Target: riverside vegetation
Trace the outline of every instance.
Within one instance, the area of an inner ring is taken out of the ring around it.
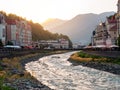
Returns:
[[[32,90],[30,89],[34,90],[32,89],[37,90],[41,89],[44,90],[51,90],[51,89],[44,85],[39,82],[27,72],[26,71],[24,67],[26,63],[30,62],[31,61],[35,61],[39,59],[41,57],[46,56],[44,55],[48,55],[60,53],[62,52],[61,51],[44,51],[45,52],[39,53],[31,54],[19,57],[8,58],[4,58],[1,60],[0,61],[0,90]],[[62,51],[63,52],[67,52],[66,51]]]
[[[80,65],[89,67],[104,71],[110,72],[111,73],[120,75],[120,57],[115,58],[111,58],[107,57],[99,56],[91,54],[88,54],[82,51],[81,51],[79,52],[78,52],[72,55],[71,56],[69,59],[70,62],[74,65]]]

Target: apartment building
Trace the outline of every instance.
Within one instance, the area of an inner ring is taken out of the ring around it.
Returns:
[[[120,0],[118,0],[117,7],[117,16],[116,14],[117,22],[117,37],[119,37],[120,33]]]
[[[93,31],[92,41],[92,45],[94,46],[105,45],[107,47],[114,45],[118,44],[117,43],[117,38],[119,37],[120,33],[120,0],[118,0],[118,4],[117,5],[118,9],[117,13],[111,16],[107,17],[105,22],[104,23],[100,23],[95,30],[96,31]]]
[[[1,13],[0,15],[0,38],[3,44],[5,45],[6,35],[6,27],[5,18]]]
[[[6,26],[6,44],[9,40],[10,41],[15,45],[18,45],[17,32],[18,28],[17,30],[17,24],[16,26],[17,22],[18,21],[11,19],[7,20],[6,21],[7,25]]]
[[[19,30],[19,35],[20,45],[23,46],[30,46],[32,42],[32,35],[31,26],[25,21],[21,21],[19,22],[20,26],[18,32]]]
[[[115,18],[116,14],[115,15],[108,17],[106,21],[106,26],[108,34],[108,37],[106,43],[108,45],[115,45],[117,41],[118,36],[117,33],[118,35],[117,26],[117,19]]]
[[[93,40],[92,41],[92,45],[106,45],[106,40],[108,35],[107,34],[107,29],[105,23],[101,23],[98,25],[97,26],[94,32],[92,33],[94,33],[92,38]]]
[[[0,14],[0,39],[5,46],[8,42],[9,41],[13,43],[14,45],[25,46],[31,46],[32,44],[32,30],[30,25],[26,20],[18,19],[14,19],[10,18],[12,19],[9,18],[9,19],[6,17],[1,13]]]

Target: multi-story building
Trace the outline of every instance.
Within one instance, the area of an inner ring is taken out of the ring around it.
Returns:
[[[108,17],[106,21],[104,22],[106,23],[100,23],[97,27],[93,33],[92,41],[92,45],[94,46],[103,45],[110,47],[108,46],[115,45],[117,41],[118,36],[117,38],[117,32],[118,34],[117,29],[117,21],[115,17],[115,15]]]
[[[117,7],[117,16],[116,14],[117,22],[117,37],[119,37],[120,33],[120,0],[118,0]]]
[[[6,27],[5,18],[1,13],[0,15],[0,38],[3,44],[5,45],[6,35]]]
[[[32,39],[32,35],[31,26],[25,21],[20,21],[21,28],[20,26],[19,31],[19,37],[21,46],[27,46],[31,45]]]
[[[30,46],[32,41],[32,34],[30,25],[25,21],[21,21],[10,19],[8,20],[6,20],[7,25],[6,28],[6,42],[10,41],[15,45],[26,46]]]
[[[106,25],[108,34],[108,39],[107,37],[106,43],[108,46],[111,45],[115,45],[117,41],[118,36],[117,35],[118,31],[117,33],[117,19],[115,17],[116,13],[115,15],[108,17],[106,21]]]
[[[103,23],[97,26],[96,30],[94,32],[93,30],[92,43],[93,46],[104,45],[107,47],[114,45],[118,44],[117,43],[117,40],[120,34],[120,0],[118,0],[118,5],[117,3],[118,9],[117,13],[109,17],[107,17],[107,21],[106,19],[105,23]]]
[[[61,38],[63,39],[59,39],[59,41],[61,48],[66,49],[70,48],[69,47],[69,41],[65,39]]]
[[[10,41],[15,45],[18,45],[17,34],[17,27],[16,23],[17,25],[16,20],[11,19],[7,19],[9,20],[6,20],[7,25],[6,26],[6,44],[9,40]]]
[[[92,45],[106,45],[107,33],[107,31],[105,23],[101,23],[98,25],[97,26],[94,32],[92,33],[94,33],[92,38],[93,40],[92,41]]]
[[[69,41],[65,39],[61,39],[57,40],[43,40],[39,41],[37,46],[43,46],[57,49],[68,49],[69,47]]]

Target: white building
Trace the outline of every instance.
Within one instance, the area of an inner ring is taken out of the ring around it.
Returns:
[[[5,44],[6,36],[6,32],[5,34],[6,30],[5,18],[1,13],[0,15],[0,38],[3,44]]]
[[[117,37],[119,37],[120,33],[120,0],[118,0],[117,7],[117,28],[118,34],[117,32]]]
[[[100,23],[96,28],[94,32],[94,34],[92,40],[93,38],[92,42],[93,40],[92,45],[97,45],[95,46],[100,45],[106,45],[107,33],[107,31],[105,23]]]
[[[61,39],[57,40],[43,40],[39,41],[38,45],[39,44],[38,46],[43,46],[57,49],[68,49],[69,47],[69,41],[65,39]]]

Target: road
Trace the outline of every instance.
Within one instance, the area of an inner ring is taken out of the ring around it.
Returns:
[[[70,53],[59,54],[47,56],[44,57],[39,59],[38,61],[34,61],[34,62],[27,63],[25,67],[27,71],[39,81],[45,85],[51,88],[51,89],[60,90],[120,90],[120,77],[119,75],[115,75],[104,71],[102,71],[87,67],[84,67],[80,65],[76,66],[74,66],[68,61],[67,60],[70,56],[71,55],[76,52],[68,52]]]

